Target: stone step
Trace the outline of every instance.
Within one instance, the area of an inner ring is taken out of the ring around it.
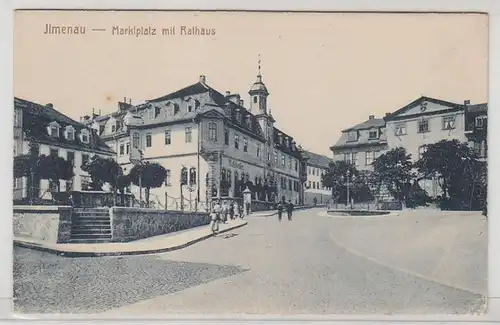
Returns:
[[[70,239],[70,243],[75,244],[81,243],[82,244],[101,243],[107,243],[111,242],[111,237],[108,239]]]
[[[74,240],[80,239],[78,240],[84,239],[82,240],[89,239],[110,239],[112,238],[111,233],[88,233],[82,234],[78,233],[80,234],[71,234],[71,240],[76,239]]]
[[[108,212],[109,214],[109,209],[107,208],[75,208],[74,207],[73,212],[77,213],[88,212]]]
[[[105,227],[98,227],[93,226],[89,227],[72,227],[71,232],[72,233],[92,233],[94,232],[105,233],[111,232],[111,228],[109,226]]]
[[[77,213],[73,213],[73,216],[78,217],[87,217],[85,216],[91,217],[108,216],[109,218],[109,213],[107,212],[79,212]]]
[[[79,217],[81,218],[77,218],[73,219],[74,223],[85,223],[90,222],[88,223],[97,222],[110,222],[110,218],[108,217]]]

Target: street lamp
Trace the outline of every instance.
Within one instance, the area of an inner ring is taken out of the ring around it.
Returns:
[[[350,199],[350,182],[349,184],[350,177],[350,173],[349,169],[346,173],[345,180],[346,178],[346,185],[347,189],[346,198],[346,206],[349,205]]]

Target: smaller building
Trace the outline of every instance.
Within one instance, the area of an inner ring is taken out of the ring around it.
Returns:
[[[465,135],[470,147],[474,149],[475,153],[478,155],[481,160],[486,160],[487,158],[488,147],[487,142],[487,115],[488,107],[487,103],[477,104],[472,104],[471,105],[469,101],[465,101]]]
[[[337,142],[330,148],[333,153],[333,159],[337,161],[341,160],[350,162],[355,165],[358,170],[373,170],[372,163],[381,154],[388,150],[384,119],[375,117],[374,115],[370,115],[368,120],[347,129],[343,130],[341,136]]]
[[[306,179],[304,183],[304,204],[313,204],[315,197],[317,204],[323,204],[327,202],[331,199],[331,188],[324,186],[322,180],[322,176],[328,171],[329,165],[333,160],[325,156],[314,153],[310,151],[304,151],[303,155],[305,159],[306,169]]]
[[[88,189],[90,182],[90,176],[80,167],[95,155],[105,158],[114,158],[115,152],[102,141],[93,130],[54,109],[52,104],[43,105],[19,98],[14,98],[14,110],[15,114],[14,127],[14,156],[29,154],[36,156],[45,155],[52,155],[61,157],[73,163],[75,176],[71,181],[60,181],[60,191],[79,191]],[[26,177],[14,179],[14,200],[19,200],[28,197],[28,190],[33,192],[35,197],[43,199],[51,199],[52,197],[50,189],[52,185],[48,180],[43,180],[34,173],[32,182]]]

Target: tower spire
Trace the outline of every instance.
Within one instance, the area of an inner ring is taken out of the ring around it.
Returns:
[[[258,75],[260,78],[261,74],[261,58],[259,53],[258,55]]]

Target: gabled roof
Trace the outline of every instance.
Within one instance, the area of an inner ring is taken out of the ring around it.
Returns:
[[[322,167],[327,168],[332,161],[334,160],[323,155],[317,154],[307,150],[303,152],[303,156],[307,159],[307,164]]]
[[[383,118],[372,118],[374,119],[369,119],[365,121],[350,128],[342,130],[342,132],[345,132],[357,130],[362,130],[374,128],[383,127],[385,126],[385,122]]]
[[[174,92],[154,99],[147,101],[150,102],[158,102],[167,100],[181,97],[185,97],[197,94],[203,93],[207,91],[211,88],[200,82],[191,85]]]
[[[421,96],[421,97],[417,99],[403,107],[390,114],[386,115],[384,118],[385,121],[390,120],[399,115],[419,105],[424,102],[429,102],[434,103],[440,105],[447,106],[451,108],[463,108],[464,106],[463,104],[459,104],[442,100],[434,98],[423,96]]]
[[[75,121],[67,116],[61,113],[50,106],[38,104],[30,101],[15,97],[14,102],[15,107],[21,108],[23,112],[23,129],[27,139],[35,142],[44,143],[50,145],[65,147],[77,150],[92,151],[99,151],[113,154],[114,152],[110,147],[106,145],[102,139],[83,124]],[[72,126],[78,134],[84,129],[89,131],[90,137],[89,143],[82,143],[77,135],[74,140],[67,140],[63,135],[56,138],[49,136],[47,130],[47,126],[52,122],[57,122],[63,131],[66,126]]]

